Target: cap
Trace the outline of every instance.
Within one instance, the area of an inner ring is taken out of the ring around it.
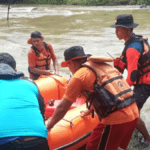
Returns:
[[[87,58],[88,57],[84,52],[83,47],[79,46],[75,46],[71,47],[65,50],[64,55],[65,59],[66,60],[61,63],[61,67],[67,67],[67,65],[68,61],[82,58]]]

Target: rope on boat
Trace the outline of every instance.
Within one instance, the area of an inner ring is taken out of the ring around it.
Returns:
[[[79,115],[70,120],[68,120],[63,118],[60,120],[63,120],[70,123],[70,127],[74,126],[73,125],[73,122],[72,121],[77,118],[83,116],[81,115],[83,114]],[[52,117],[50,117],[47,121],[49,122]]]

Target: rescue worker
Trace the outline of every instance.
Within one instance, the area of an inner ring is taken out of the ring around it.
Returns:
[[[6,53],[0,53],[0,109],[0,150],[49,150],[47,139],[47,132],[48,134],[46,127],[44,123],[44,101],[37,87],[34,83],[30,81],[25,78],[23,73],[21,72],[16,72],[16,62],[15,60],[10,54]]]
[[[133,96],[133,92],[130,88],[126,81],[122,79],[121,73],[116,69],[110,65],[106,63],[99,63],[93,62],[90,58],[95,56],[89,57],[87,62],[87,55],[85,55],[83,48],[80,46],[74,46],[67,49],[64,53],[65,61],[61,63],[61,67],[68,67],[70,71],[71,71],[73,75],[69,83],[68,83],[66,91],[61,102],[57,107],[52,117],[46,125],[48,130],[54,127],[55,124],[64,117],[64,116],[69,109],[73,102],[75,102],[77,97],[81,93],[86,95],[88,99],[93,100],[88,96],[85,91],[91,92],[95,94],[95,85],[99,84],[102,86],[110,88],[109,92],[116,91],[112,94],[110,94],[114,99],[114,97],[118,100],[118,104],[122,104],[120,106],[116,105],[112,108],[110,113],[106,113],[109,111],[103,111],[97,108],[95,104],[95,99],[94,99],[91,107],[86,111],[81,113],[83,117],[90,114],[93,109],[97,112],[99,119],[100,117],[100,122],[93,131],[90,137],[86,147],[87,150],[94,150],[98,149],[103,150],[118,150],[118,146],[124,149],[127,149],[128,144],[131,138],[133,132],[137,124],[138,118],[139,116],[137,107]],[[106,116],[103,116],[98,112],[100,111]],[[109,75],[111,76],[111,80],[108,80]],[[96,94],[93,98],[97,97],[97,92]],[[108,98],[104,99],[104,103]],[[119,106],[121,108],[118,110]],[[114,96],[113,94],[116,93]],[[115,85],[112,84],[115,83]]]
[[[50,75],[54,74],[58,75],[59,73],[59,67],[57,59],[52,46],[51,44],[44,42],[44,38],[39,31],[35,31],[31,33],[31,37],[28,41],[28,44],[32,44],[31,48],[28,53],[28,61],[29,69],[28,67],[30,78],[35,79],[36,79],[41,75]],[[54,73],[51,69],[50,71],[51,60],[52,58],[54,69],[55,72]]]
[[[124,69],[126,68],[128,72],[126,81],[130,86],[134,86],[134,90],[136,102],[140,113],[140,111],[147,99],[150,95],[150,48],[148,42],[146,38],[142,36],[139,36],[133,33],[133,28],[137,27],[139,25],[135,23],[134,24],[133,17],[131,14],[124,14],[117,16],[115,20],[115,24],[110,26],[111,27],[116,29],[116,35],[119,40],[124,40],[125,42],[125,47],[120,57],[115,59],[114,60],[114,67],[116,67],[119,71],[123,73]],[[136,128],[137,128],[139,132],[143,135],[145,141],[141,141],[142,147],[147,147],[150,143],[150,137],[144,123],[140,117],[139,120]]]

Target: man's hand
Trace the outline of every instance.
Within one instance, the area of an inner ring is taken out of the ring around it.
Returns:
[[[117,59],[114,59],[113,63],[114,61],[114,67],[120,71],[122,74],[126,66],[126,64],[119,58],[115,58]]]
[[[45,121],[45,125],[48,130],[48,125],[51,119],[51,117]],[[52,127],[49,127],[50,130]]]
[[[56,108],[52,117],[49,121],[48,119],[46,126],[49,131],[52,127],[53,128],[54,125],[63,118],[69,109],[72,104],[73,103],[63,98],[59,104]]]
[[[90,115],[92,113],[92,109],[84,111],[80,111],[81,115],[81,117],[84,117]]]
[[[53,74],[60,76],[58,71],[57,71]]]
[[[50,70],[45,70],[45,75],[54,75],[55,74],[54,71]]]

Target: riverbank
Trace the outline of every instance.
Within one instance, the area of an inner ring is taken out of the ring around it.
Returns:
[[[0,0],[0,4],[7,4],[5,5],[12,4],[25,4],[29,5],[36,4],[42,5],[43,4],[60,5],[76,5],[93,6],[108,6],[125,5],[141,5],[142,8],[146,8],[148,4],[149,6],[150,4],[150,0],[31,0],[33,1],[29,0],[4,0],[6,1]]]
[[[92,48],[92,54],[98,56],[108,56],[106,51],[115,57],[119,56],[120,52],[123,48],[123,41],[119,41],[114,34],[115,30],[109,26],[114,23],[116,16],[120,14],[132,14],[134,17],[134,21],[139,24],[138,28],[135,28],[135,33],[140,35],[141,34],[150,39],[150,33],[149,35],[150,28],[149,17],[150,13],[150,9],[140,9],[140,7],[136,5],[118,6],[90,6],[58,5],[25,5],[11,5],[9,13],[9,20],[7,23],[7,6],[0,5],[0,24],[1,28],[0,31],[1,35],[0,40],[1,46],[3,50],[11,53],[15,58],[18,62],[18,70],[23,71],[28,77],[28,72],[27,53],[31,45],[27,44],[27,41],[30,36],[30,33],[35,30],[39,30],[44,36],[46,42],[50,42],[53,46],[56,54],[58,57],[59,64],[63,59],[63,51],[70,45],[76,45],[76,43],[84,47],[84,48],[87,53],[91,53]],[[68,69],[64,68],[59,68],[64,72],[68,72]],[[22,59],[19,58],[22,57]]]

